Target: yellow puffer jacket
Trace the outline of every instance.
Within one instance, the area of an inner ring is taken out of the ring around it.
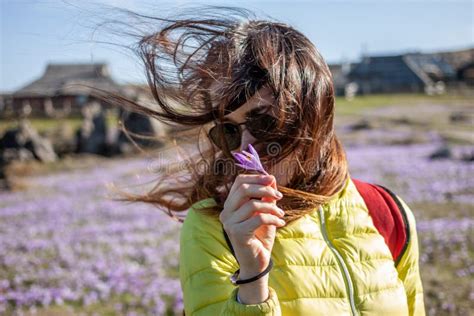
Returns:
[[[407,214],[411,235],[408,247],[396,267],[388,247],[374,225],[364,201],[349,177],[343,189],[321,208],[296,220],[277,230],[272,256],[274,266],[269,275],[269,286],[270,298],[263,303],[248,305],[238,303],[236,299],[237,288],[228,279],[239,267],[225,240],[220,220],[199,212],[199,206],[216,202],[211,198],[199,201],[192,206],[183,224],[180,237],[180,276],[186,316],[211,315],[372,315],[425,315],[423,292],[418,263],[419,253],[415,219],[409,207],[401,200]]]

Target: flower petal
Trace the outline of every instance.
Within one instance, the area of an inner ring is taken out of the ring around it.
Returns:
[[[246,163],[248,160],[248,158],[240,153],[232,153],[232,154],[237,161],[242,164]]]
[[[257,152],[254,147],[250,144],[248,144],[248,148],[251,154],[259,159],[259,156]]]
[[[242,150],[242,153],[232,153],[234,157],[239,163],[236,163],[236,165],[243,168],[247,170],[254,170],[268,175],[268,174],[264,169],[260,160],[259,156],[257,152],[251,144],[249,144],[248,147],[249,151]]]

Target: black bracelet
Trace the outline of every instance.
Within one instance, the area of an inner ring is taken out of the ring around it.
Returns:
[[[269,273],[273,266],[273,262],[271,258],[270,259],[269,264],[267,268],[259,274],[258,275],[248,279],[243,280],[239,280],[237,279],[239,274],[240,269],[235,272],[230,278],[232,284],[237,285],[249,283],[259,279],[268,273]]]

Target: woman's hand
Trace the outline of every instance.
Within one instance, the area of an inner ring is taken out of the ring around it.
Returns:
[[[224,204],[224,208],[220,215],[220,220],[232,244],[238,262],[240,266],[240,278],[244,279],[255,276],[264,270],[268,266],[273,246],[276,233],[276,227],[284,226],[285,222],[281,219],[284,215],[284,211],[276,205],[276,201],[282,197],[276,189],[276,181],[274,176],[259,175],[251,174],[246,174],[237,176],[237,177]]]

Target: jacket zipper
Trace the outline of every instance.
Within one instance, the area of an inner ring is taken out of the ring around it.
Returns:
[[[349,299],[350,307],[351,307],[352,315],[357,316],[359,315],[357,311],[355,306],[354,293],[354,289],[352,281],[346,265],[341,255],[335,247],[331,242],[328,237],[325,222],[324,211],[321,205],[319,209],[320,222],[322,230],[323,237],[331,250],[335,255],[343,273],[343,277],[348,295]]]

